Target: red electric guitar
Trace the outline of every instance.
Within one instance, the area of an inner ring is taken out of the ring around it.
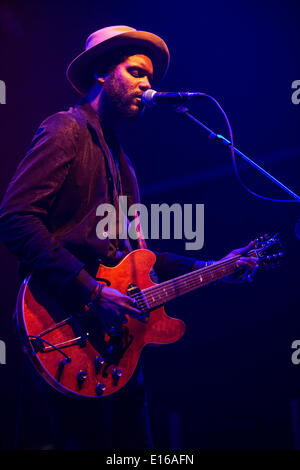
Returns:
[[[172,299],[211,283],[236,271],[236,263],[240,256],[230,258],[159,284],[154,284],[150,279],[149,274],[155,262],[155,256],[150,250],[140,249],[129,253],[116,267],[112,268],[100,265],[96,276],[97,280],[135,299],[137,306],[141,312],[140,317],[136,318],[127,317],[128,322],[123,325],[121,333],[102,334],[99,330],[99,324],[95,325],[89,314],[68,315],[39,284],[33,275],[26,277],[20,289],[17,305],[17,322],[23,345],[33,364],[46,381],[56,389],[69,396],[80,398],[104,397],[121,389],[130,379],[135,369],[143,347],[148,343],[163,344],[175,342],[183,336],[185,329],[184,321],[166,316],[163,305]],[[276,263],[281,255],[279,239],[275,236],[257,238],[255,246],[247,255],[258,257],[261,265]]]

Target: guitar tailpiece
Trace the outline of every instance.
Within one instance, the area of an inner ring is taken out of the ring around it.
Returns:
[[[66,363],[70,363],[72,359],[59,348],[54,345],[48,341],[38,336],[30,335],[29,334],[28,338],[32,345],[35,351],[36,351],[35,354],[38,352],[32,343],[32,340],[35,340],[39,345],[42,341],[42,343],[45,343],[50,346],[55,350],[59,352],[65,357]],[[42,352],[44,350],[43,346],[40,350],[40,348],[38,349]]]

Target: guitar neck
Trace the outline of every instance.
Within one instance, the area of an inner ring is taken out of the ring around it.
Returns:
[[[219,261],[211,265],[194,271],[145,289],[142,292],[146,300],[150,310],[158,307],[180,296],[204,286],[212,283],[237,271],[236,264],[237,260],[241,257],[238,255],[228,259]],[[253,252],[249,252],[248,256],[254,255],[254,249]]]

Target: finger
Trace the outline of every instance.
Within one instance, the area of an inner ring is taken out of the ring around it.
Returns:
[[[124,320],[125,316],[121,314],[118,314],[116,313],[111,321],[109,330],[110,332],[110,334],[118,334],[122,333],[122,327]]]
[[[248,274],[248,280],[249,282],[253,282],[254,279],[253,279],[258,268],[258,265],[257,265],[252,272]]]
[[[241,258],[237,261],[236,266],[240,268],[245,268],[251,270],[255,269],[258,264],[257,261],[258,261],[257,258]]]
[[[249,268],[251,271],[255,270],[258,266],[258,262],[257,262],[253,259],[251,259],[247,262],[249,262]]]
[[[248,269],[252,271],[255,268],[257,264],[254,260],[250,259],[246,259],[245,262],[247,263]]]
[[[134,298],[124,295],[123,298],[126,303],[127,304],[132,306],[135,305],[136,302]]]
[[[140,314],[140,310],[137,308],[137,304],[135,300],[129,297],[125,297],[127,296],[123,297],[121,302],[120,305],[122,309],[126,314],[129,311],[133,313]]]
[[[236,267],[240,269],[247,269],[249,268],[249,264],[246,260],[242,259],[239,259],[236,263]]]
[[[127,304],[126,302],[124,305],[122,301],[122,304],[119,304],[119,314],[122,315],[129,315],[134,318],[138,317],[142,314],[141,313],[140,309],[137,308],[132,305]],[[136,305],[135,303],[132,304]]]
[[[246,254],[255,244],[254,240],[253,242],[252,240],[249,244],[243,247],[232,251],[232,253],[236,255],[237,254]]]
[[[242,283],[243,282],[247,282],[249,280],[248,276],[250,275],[250,271],[248,270],[246,270],[243,274],[241,278]]]
[[[122,332],[122,327],[121,325],[119,326],[113,326],[108,329],[107,332],[109,336],[113,336],[120,335]]]
[[[247,245],[244,247],[242,248],[247,251],[255,244],[255,241],[253,240],[249,242],[248,245]]]
[[[130,306],[126,306],[126,313],[133,317],[139,317],[141,315],[141,311],[140,310]]]

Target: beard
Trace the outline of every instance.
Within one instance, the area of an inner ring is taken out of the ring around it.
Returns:
[[[128,86],[118,79],[112,71],[105,81],[103,88],[103,100],[106,112],[109,114],[114,121],[135,121],[143,114],[144,106],[142,102],[136,102],[137,94],[136,90],[130,90]]]

